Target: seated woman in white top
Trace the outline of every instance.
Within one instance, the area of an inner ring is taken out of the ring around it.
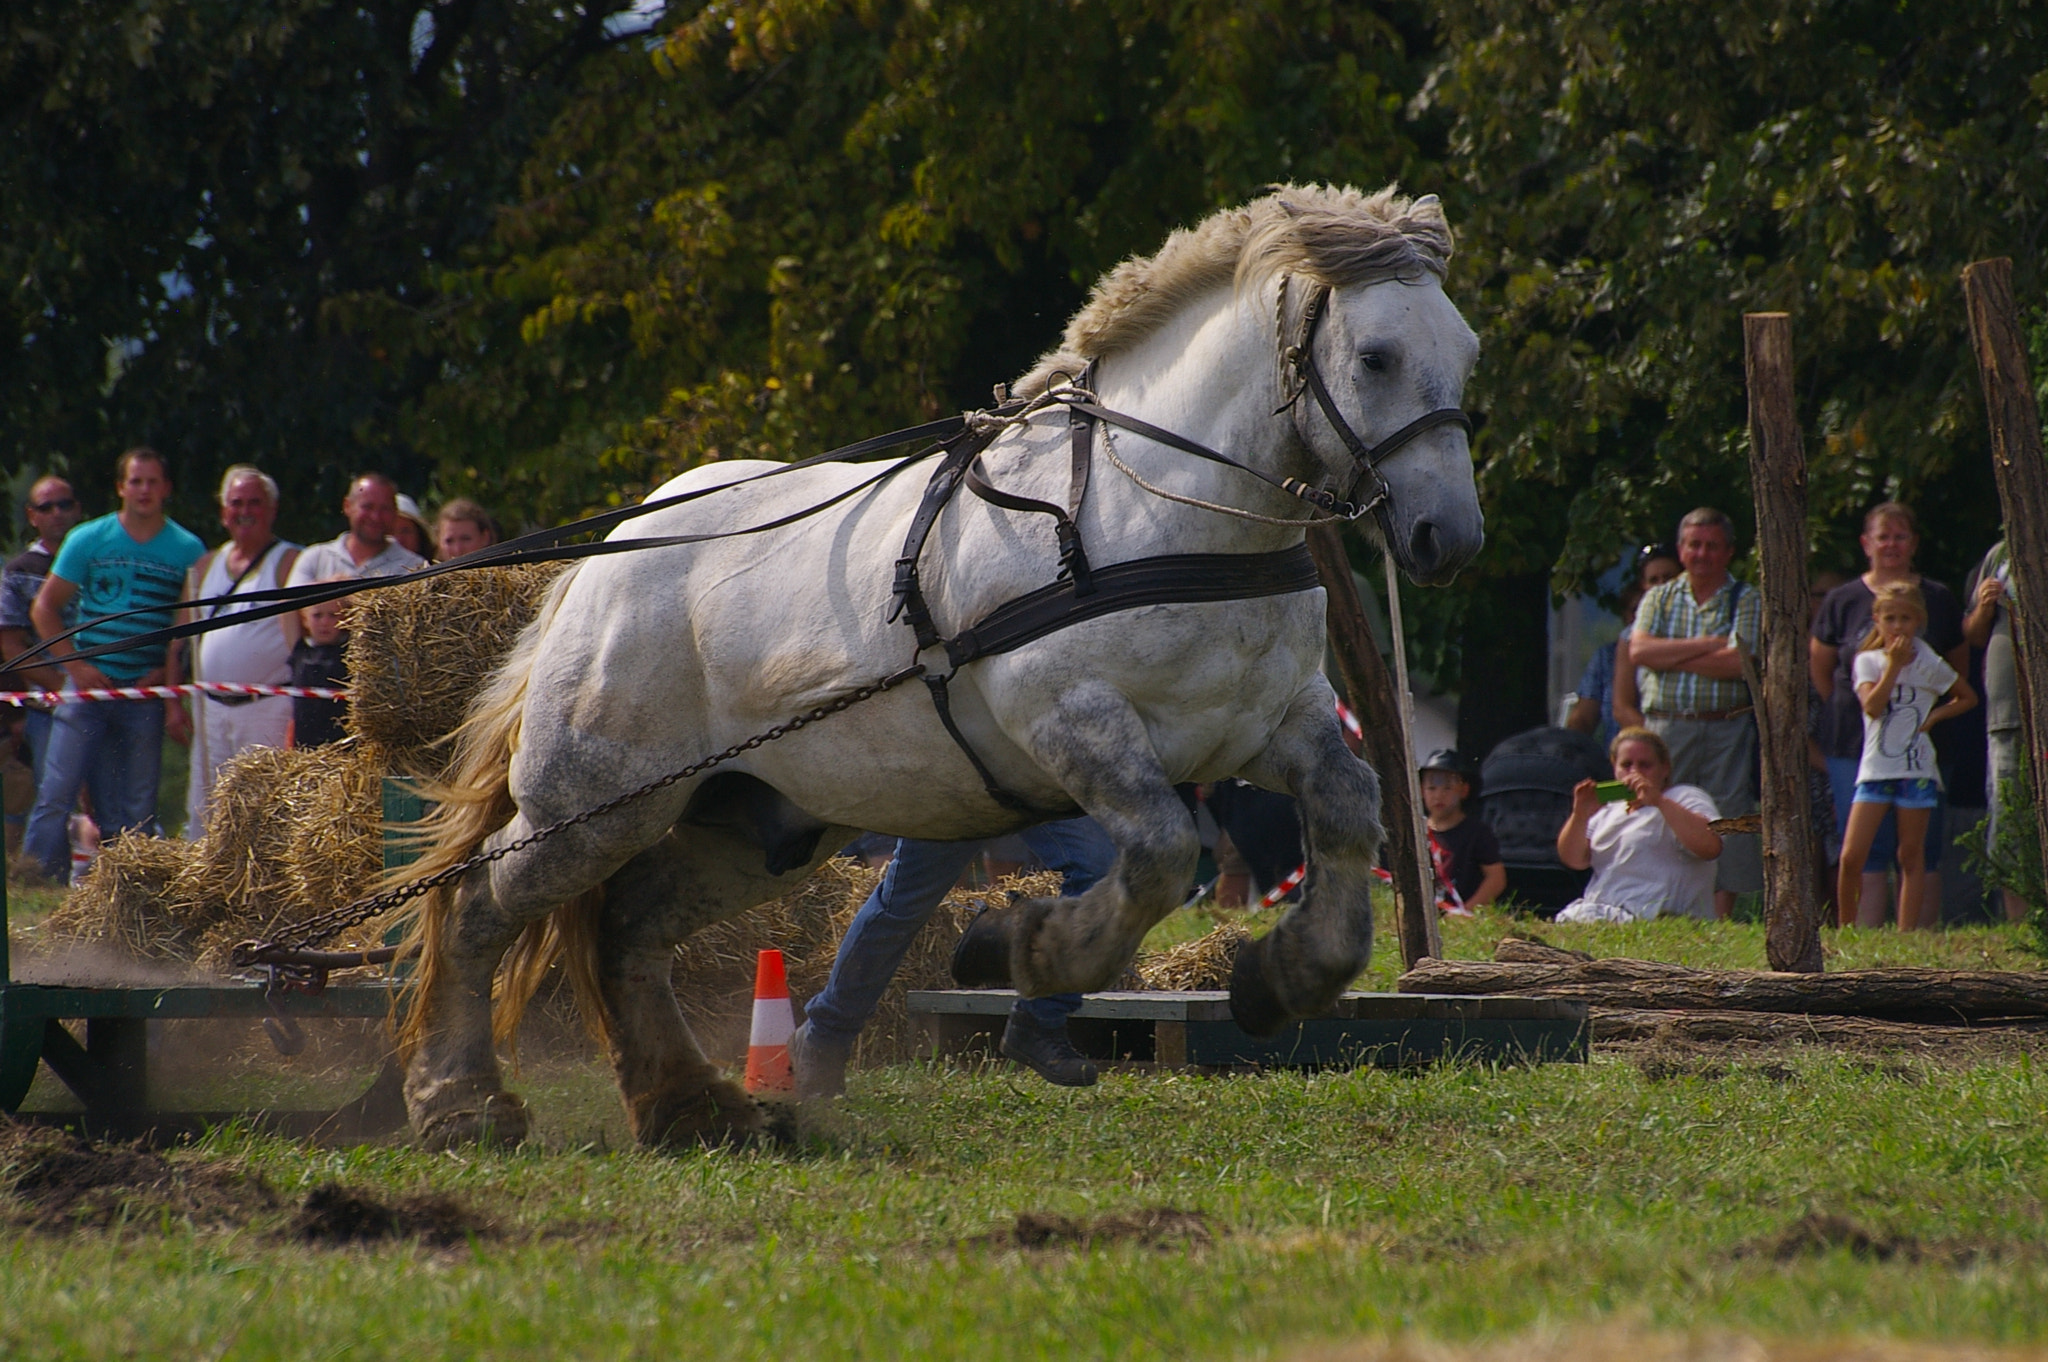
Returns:
[[[1556,915],[1559,922],[1627,922],[1653,919],[1663,913],[1713,918],[1715,867],[1723,842],[1708,824],[1720,815],[1710,795],[1695,786],[1667,785],[1673,769],[1669,750],[1661,736],[1639,726],[1619,731],[1609,750],[1616,777],[1630,788],[1630,798],[1602,803],[1594,781],[1582,780],[1573,790],[1573,810],[1557,839],[1557,853],[1567,867],[1594,870],[1584,895]]]

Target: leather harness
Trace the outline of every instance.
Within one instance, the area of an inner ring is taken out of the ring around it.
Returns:
[[[1070,435],[1069,498],[1066,506],[1005,491],[992,483],[980,458],[1007,425],[992,422],[965,431],[946,445],[913,518],[894,571],[891,622],[900,617],[913,629],[918,653],[943,647],[951,670],[922,674],[942,726],[975,770],[990,798],[1004,808],[1033,817],[1071,816],[1072,808],[1042,809],[1003,786],[963,733],[951,711],[950,680],[969,662],[1014,650],[1064,628],[1112,613],[1154,605],[1244,600],[1307,591],[1321,582],[1306,544],[1263,554],[1164,554],[1096,569],[1088,559],[1079,529],[1097,422],[1115,425],[1154,442],[1245,472],[1331,515],[1349,520],[1375,511],[1385,531],[1391,492],[1377,466],[1428,430],[1451,423],[1472,430],[1469,415],[1457,407],[1433,409],[1370,447],[1355,433],[1334,402],[1316,364],[1312,345],[1331,289],[1319,285],[1304,310],[1302,339],[1282,356],[1301,382],[1280,415],[1308,392],[1355,462],[1357,472],[1343,497],[1291,477],[1277,478],[1192,440],[1100,405],[1089,391],[1093,362],[1069,385],[1048,391],[1040,401],[1066,406]],[[920,560],[939,515],[963,484],[979,499],[1005,509],[1052,517],[1060,566],[1054,582],[1004,603],[950,637],[940,634],[921,584]],[[995,413],[1010,420],[1028,420],[1032,408],[1009,404]],[[1356,500],[1370,478],[1369,500]]]

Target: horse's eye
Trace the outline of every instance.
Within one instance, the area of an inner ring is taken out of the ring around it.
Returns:
[[[1386,363],[1384,356],[1378,352],[1366,352],[1361,355],[1361,360],[1366,370],[1377,373],[1385,371]]]

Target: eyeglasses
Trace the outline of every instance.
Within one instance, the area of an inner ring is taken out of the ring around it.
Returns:
[[[39,513],[47,513],[53,511],[66,511],[74,509],[79,505],[78,500],[71,498],[66,498],[37,503],[31,503],[29,510]]]

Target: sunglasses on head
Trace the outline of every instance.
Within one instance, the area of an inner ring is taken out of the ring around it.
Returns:
[[[64,498],[38,503],[32,503],[30,509],[39,513],[75,509],[78,504],[77,500],[72,498]]]

